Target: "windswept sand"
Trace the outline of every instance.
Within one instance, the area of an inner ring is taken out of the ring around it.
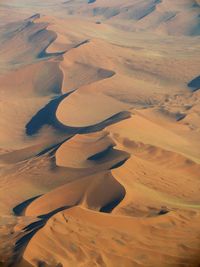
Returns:
[[[138,267],[200,267],[200,85],[199,81],[200,59],[200,35],[199,0],[165,0],[161,1],[147,0],[127,0],[65,1],[14,0],[0,2],[0,171],[0,266],[37,267]]]

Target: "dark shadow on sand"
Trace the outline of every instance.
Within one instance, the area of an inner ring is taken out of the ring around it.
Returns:
[[[13,213],[14,211],[15,216],[21,216],[24,212],[26,208],[30,204],[36,199],[42,195],[37,195],[39,196],[36,196],[25,201],[21,203],[13,208]]]
[[[71,208],[71,206],[63,206],[65,207],[61,207],[49,213],[42,215],[38,216],[38,218],[39,220],[30,224],[26,226],[23,230],[25,234],[19,239],[17,241],[15,244],[14,251],[13,249],[14,254],[13,258],[11,260],[9,265],[7,266],[11,267],[15,266],[19,264],[21,260],[21,258],[26,247],[31,239],[36,233],[39,230],[43,227],[52,216],[61,211]]]
[[[35,116],[26,124],[25,129],[26,133],[28,136],[32,136],[38,133],[41,128],[46,125],[52,126],[55,129],[66,134],[85,134],[94,132],[102,130],[109,125],[130,117],[130,112],[126,111],[124,111],[120,112],[101,122],[94,125],[83,127],[72,127],[65,125],[58,121],[56,117],[56,111],[58,107],[62,100],[69,96],[70,94],[74,92],[75,91],[71,91],[52,100],[43,108],[37,112]]]
[[[57,122],[56,115],[56,111],[58,107],[58,106],[63,99],[72,93],[73,92],[71,92],[60,96],[52,100],[43,108],[37,112],[35,116],[27,123],[25,127],[26,129],[26,133],[29,137],[30,136],[37,134],[40,129],[45,125],[50,125],[55,126]]]
[[[193,80],[188,83],[188,86],[192,92],[196,91],[200,89],[200,76],[197,76],[197,77],[193,79]]]

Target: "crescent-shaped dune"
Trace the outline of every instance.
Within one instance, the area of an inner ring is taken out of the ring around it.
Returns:
[[[97,124],[125,110],[126,105],[123,104],[109,97],[102,94],[95,94],[84,92],[83,94],[76,92],[70,96],[62,101],[58,107],[57,112],[56,110],[56,115],[58,119],[62,124],[67,125],[71,127],[86,127]],[[94,114],[94,110],[98,112]],[[78,114],[74,117],[73,114]]]
[[[107,206],[108,204],[116,202],[120,202],[123,198],[125,194],[125,190],[112,176],[110,172],[105,172],[95,175],[89,176],[63,186],[54,190],[43,196],[38,198],[29,205],[25,211],[25,216],[38,216],[42,215],[47,214],[62,207],[71,207],[77,205],[81,205],[94,210],[100,210]]]

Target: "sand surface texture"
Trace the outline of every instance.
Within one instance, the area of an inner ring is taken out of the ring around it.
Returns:
[[[200,0],[194,0],[48,0],[44,1],[34,0],[1,0],[0,5],[0,209],[0,266],[34,267],[200,267]]]

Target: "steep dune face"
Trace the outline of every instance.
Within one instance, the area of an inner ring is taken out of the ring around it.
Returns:
[[[80,62],[74,62],[72,63],[70,62],[65,61],[63,62],[62,67],[64,69],[68,69],[69,71],[65,73],[63,85],[63,90],[72,90],[101,80],[112,77],[115,73],[106,69],[101,68],[90,65],[85,64]],[[81,73],[80,74],[77,78],[77,72]]]
[[[4,146],[7,142],[7,146],[18,148],[22,145],[26,146],[24,131],[24,125],[35,112],[47,102],[54,95],[60,93],[60,89],[62,81],[62,73],[59,69],[58,62],[55,55],[52,59],[48,58],[42,63],[40,57],[44,55],[45,48],[55,39],[56,35],[52,32],[46,30],[47,24],[45,23],[34,23],[34,20],[40,16],[34,16],[22,22],[13,23],[6,25],[0,33],[2,39],[0,51],[1,55],[1,70],[0,74],[1,88],[0,92],[2,100],[1,103],[1,110],[4,114],[0,121],[1,129],[1,146]],[[12,136],[13,132],[15,135],[15,140],[13,140]],[[17,113],[19,116],[15,117]],[[15,123],[12,122],[16,119]],[[26,82],[24,79],[26,76]],[[23,94],[23,100],[21,97]]]
[[[94,125],[106,120],[112,117],[116,114],[118,114],[124,110],[126,106],[110,97],[106,96],[102,94],[94,94],[90,92],[85,92],[82,94],[78,92],[75,92],[67,98],[62,102],[60,104],[57,110],[56,114],[59,121],[63,124],[73,127],[86,127]],[[94,108],[98,113],[93,113]],[[77,114],[76,117],[72,114]],[[104,108],[102,111],[102,104]]]
[[[100,162],[97,160],[101,160],[101,154],[103,158],[103,152],[107,153],[109,149],[111,152],[113,145],[114,147],[114,143],[110,137],[108,137],[107,133],[100,132],[100,133],[84,135],[83,136],[79,135],[76,136],[71,139],[63,144],[59,148],[56,152],[56,161],[58,166],[76,167],[80,167],[81,166],[86,168],[93,164]]]
[[[199,2],[192,0],[175,1],[138,0],[54,1],[14,1],[0,3],[0,14],[11,11],[13,18],[0,18],[0,109],[2,114],[0,123],[0,266],[64,266],[146,267],[151,266],[157,267],[180,266],[198,267],[200,263],[199,257],[200,189],[199,175],[200,171],[200,132],[199,70],[200,66],[199,53]],[[31,15],[39,10],[42,14]],[[23,20],[18,17],[30,16]]]
[[[90,209],[99,210],[104,210],[108,205],[113,203],[113,209],[116,201],[116,204],[122,200],[125,194],[125,190],[112,176],[110,172],[104,172],[98,174],[81,179],[63,186],[52,191],[48,193],[43,196],[38,198],[29,205],[25,211],[25,216],[38,216],[42,214],[47,214],[62,207],[66,209],[73,206],[78,205],[84,206]]]
[[[2,32],[3,39],[3,43],[1,43],[1,56],[4,61],[1,61],[4,67],[11,65],[13,66],[21,64],[27,63],[38,58],[45,56],[44,50],[48,47],[50,43],[56,39],[56,34],[47,30],[46,31],[47,23],[42,23],[34,24],[34,20],[37,16],[32,19],[32,18],[17,25],[13,24],[7,26],[11,31]]]

